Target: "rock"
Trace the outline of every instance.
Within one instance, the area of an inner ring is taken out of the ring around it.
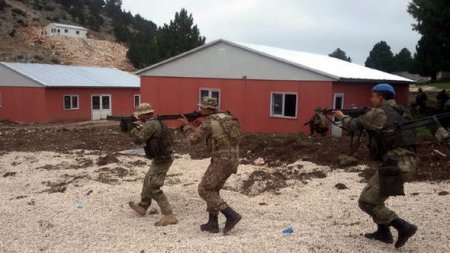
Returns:
[[[349,189],[346,185],[341,183],[337,183],[335,186],[335,188],[337,188],[339,190]]]
[[[5,177],[14,176],[18,173],[14,172],[7,172],[2,176]]]
[[[255,159],[253,163],[256,165],[261,165],[265,164],[265,162],[263,158],[262,157],[258,157],[260,158]]]
[[[447,195],[450,193],[446,191],[442,191],[438,193],[438,195],[443,196]]]

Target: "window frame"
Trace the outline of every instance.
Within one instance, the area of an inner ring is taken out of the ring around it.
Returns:
[[[221,99],[222,101],[221,94],[221,90],[216,88],[201,88],[203,87],[199,88],[199,102],[198,104],[202,103],[201,102],[202,97],[201,96],[202,91],[208,91],[208,96],[211,97],[212,97],[212,92],[218,92],[218,97],[219,101],[218,102],[217,111],[220,111],[221,105]],[[199,109],[200,111],[200,106]]]
[[[134,108],[136,108],[140,105],[141,101],[141,95],[139,94],[134,94],[133,96],[133,100]],[[136,104],[136,97],[138,97],[138,104]]]
[[[63,110],[79,110],[79,103],[80,105],[79,95],[75,95],[67,94],[68,95],[63,95]],[[65,102],[65,98],[67,97],[70,97],[70,108],[66,108]],[[73,98],[75,98],[76,96],[77,102],[77,107],[74,107],[73,104]]]
[[[270,117],[276,118],[289,119],[297,119],[298,117],[298,106],[299,96],[297,92],[271,92],[270,95],[270,106],[269,110],[270,114]],[[287,95],[295,95],[296,97],[295,116],[285,116],[285,96]],[[273,111],[273,102],[274,94],[279,94],[283,95],[282,104],[282,114],[274,114]]]

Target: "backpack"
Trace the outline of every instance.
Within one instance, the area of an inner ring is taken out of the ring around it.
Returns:
[[[314,115],[314,117],[313,122],[316,129],[321,130],[328,130],[328,123],[324,115],[318,114],[316,115]]]
[[[226,113],[227,117],[221,118],[217,120],[227,136],[229,140],[231,145],[237,145],[240,143],[242,135],[242,131],[241,126],[239,122],[231,113],[227,112]]]

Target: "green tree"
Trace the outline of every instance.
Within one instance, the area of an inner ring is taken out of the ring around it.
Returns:
[[[104,9],[107,15],[113,18],[118,18],[122,15],[122,11],[121,7],[122,5],[122,1],[120,0],[106,0]]]
[[[376,69],[387,72],[393,72],[395,68],[394,59],[394,57],[390,47],[385,41],[381,41],[376,44],[375,44],[373,48],[370,52],[369,56],[366,60],[365,65],[367,67]]]
[[[0,10],[3,10],[8,6],[6,2],[4,1],[6,0],[0,0]]]
[[[181,9],[181,11],[176,13],[173,21],[170,21],[170,25],[166,24],[160,29],[160,33],[157,37],[157,43],[159,51],[160,56],[163,60],[171,57],[182,53],[204,44],[205,42],[205,37],[201,36],[197,25],[194,25],[193,20],[192,14],[188,14],[185,9]]]
[[[338,48],[330,54],[328,55],[331,57],[332,57],[346,61],[351,62],[351,58],[349,57],[347,57],[346,52],[342,50],[339,48]]]
[[[419,32],[422,36],[416,47],[415,63],[414,64],[418,73],[424,75],[431,76],[434,80],[438,71],[443,70],[450,70],[450,5],[448,0],[412,0],[408,7],[408,13],[412,15],[417,21],[417,23],[413,25],[413,29]]]
[[[412,68],[413,60],[411,53],[407,48],[403,48],[399,53],[394,56],[395,67],[395,71],[406,71],[410,72]]]

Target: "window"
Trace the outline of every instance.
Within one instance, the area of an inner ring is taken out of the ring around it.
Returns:
[[[76,31],[76,34],[79,35],[81,33],[78,31]]]
[[[218,109],[220,108],[220,90],[214,89],[201,88],[200,91],[199,104],[202,101],[203,97],[213,97],[217,99]]]
[[[134,95],[134,106],[135,108],[139,106],[140,102],[140,96],[141,95],[138,94]]]
[[[60,33],[60,29],[57,29],[57,32]]]
[[[2,93],[0,93],[0,107],[2,107]]]
[[[64,32],[67,33],[70,31],[67,29],[65,29]]]
[[[296,118],[297,116],[297,94],[295,93],[272,93],[271,100],[271,113],[270,115],[274,117],[279,117]]]
[[[64,109],[67,110],[79,109],[78,102],[78,95],[65,95],[64,98]]]

